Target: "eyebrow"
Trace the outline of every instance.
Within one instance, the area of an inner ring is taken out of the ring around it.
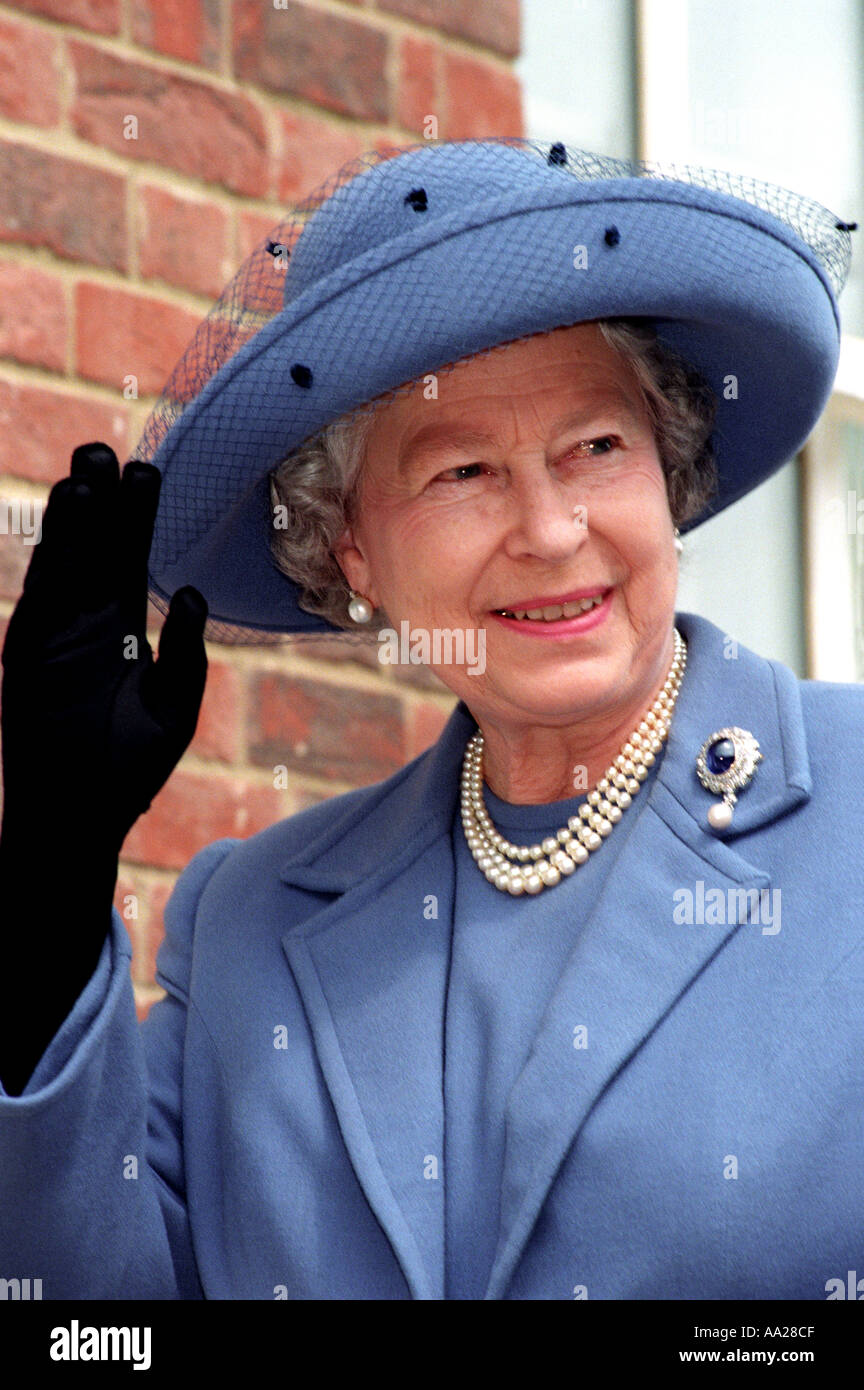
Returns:
[[[401,473],[408,467],[416,454],[422,450],[427,454],[437,453],[459,446],[468,448],[494,444],[496,436],[486,431],[468,428],[457,422],[439,424],[428,423],[411,435],[399,453],[398,469]],[[553,423],[550,433],[552,437],[614,411],[630,424],[643,424],[643,420],[626,398],[616,392],[606,397],[600,402],[585,406],[570,412]]]

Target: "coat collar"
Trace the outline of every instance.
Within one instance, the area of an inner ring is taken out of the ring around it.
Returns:
[[[503,1297],[557,1171],[599,1095],[741,923],[700,927],[698,934],[671,927],[673,890],[700,879],[719,887],[770,887],[767,871],[747,857],[748,835],[808,800],[811,784],[798,682],[790,670],[736,645],[708,620],[684,612],[675,619],[688,644],[688,663],[664,755],[640,817],[579,935],[508,1102],[499,1243],[486,1298]],[[282,941],[310,1020],[315,1046],[355,1171],[388,1237],[414,1298],[443,1298],[443,1200],[437,1208],[405,1159],[408,1147],[430,1152],[443,1140],[442,1083],[443,1010],[452,906],[451,826],[458,807],[460,770],[465,743],[477,724],[460,701],[436,744],[385,784],[345,798],[343,810],[283,863],[279,877],[294,887],[340,895],[289,928]],[[764,758],[736,806],[732,827],[718,835],[705,818],[714,797],[700,786],[695,771],[696,754],[712,731],[733,724],[749,729],[759,741]],[[568,1044],[574,1018],[588,1027],[591,1047],[579,1055]],[[422,897],[431,890],[438,895],[436,928],[423,918]],[[394,1125],[393,1097],[399,1093],[400,1121]]]

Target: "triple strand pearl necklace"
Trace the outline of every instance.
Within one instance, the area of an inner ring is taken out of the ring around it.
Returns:
[[[487,813],[483,799],[483,734],[478,730],[466,745],[461,780],[461,815],[466,840],[476,863],[488,880],[501,890],[514,895],[539,893],[544,887],[557,885],[602,844],[638,792],[666,738],[685,669],[688,649],[682,635],[674,628],[674,656],[662,691],[609,767],[566,826],[538,844],[528,846],[512,844],[496,830]]]

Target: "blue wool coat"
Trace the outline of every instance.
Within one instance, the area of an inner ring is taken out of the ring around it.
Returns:
[[[800,681],[786,668],[736,646],[707,620],[679,613],[690,657],[666,752],[634,828],[583,923],[508,1102],[497,1244],[486,1299],[825,1299],[864,1269],[864,819],[860,781],[864,688]],[[20,1097],[0,1096],[0,1275],[43,1280],[43,1298],[440,1299],[444,1289],[442,1030],[452,891],[450,835],[470,714],[458,704],[436,745],[385,782],[327,801],[245,840],[220,840],[197,854],[179,879],[169,903],[157,974],[167,993],[138,1028],[130,985],[128,936],[117,912],[96,972]],[[726,832],[711,831],[694,761],[712,731],[736,723],[758,737],[764,757]],[[566,883],[553,891],[566,912]]]

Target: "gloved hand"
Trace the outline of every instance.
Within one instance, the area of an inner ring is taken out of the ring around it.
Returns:
[[[3,839],[23,843],[31,833],[54,834],[117,855],[132,824],[148,807],[193,738],[205,686],[207,663],[203,637],[208,605],[196,588],[187,585],[174,593],[161,633],[156,662],[146,637],[148,559],[162,476],[152,464],[132,460],[120,474],[116,453],[102,442],[76,447],[69,476],[53,486],[19,601],[10,619],[2,654]]]

